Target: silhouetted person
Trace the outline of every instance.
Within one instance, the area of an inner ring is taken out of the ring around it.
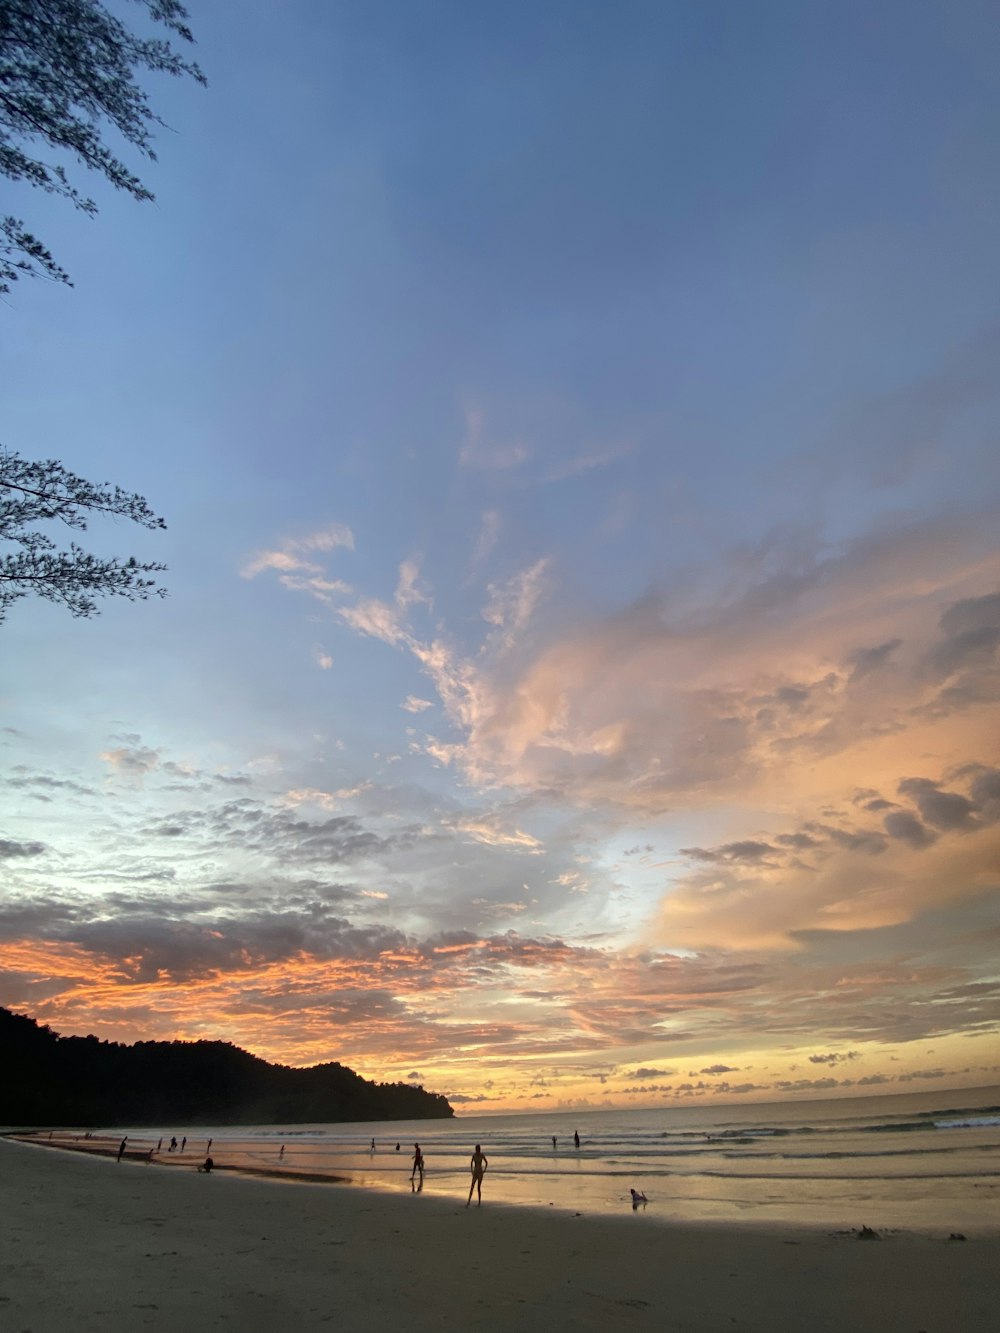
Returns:
[[[172,1136],[168,1150],[170,1152],[174,1152],[177,1148],[177,1141],[175,1136]]]
[[[157,1153],[161,1152],[163,1140],[162,1137],[158,1140],[156,1151]]]
[[[206,1156],[204,1164],[197,1169],[201,1172],[210,1173],[214,1167],[214,1159],[210,1156]]]
[[[398,1152],[400,1151],[400,1146],[401,1146],[399,1142],[398,1141],[395,1147],[395,1151]]]
[[[552,1138],[552,1145],[554,1152],[557,1148],[557,1136],[553,1135]]]
[[[370,1153],[374,1154],[376,1150],[376,1144],[374,1136],[371,1140],[370,1149]]]
[[[186,1147],[186,1136],[182,1138],[180,1150],[182,1154]]]
[[[206,1157],[210,1153],[213,1141],[210,1137],[206,1146]]]
[[[580,1146],[580,1137],[578,1131],[574,1131],[574,1137],[575,1146],[578,1150]]]
[[[418,1142],[414,1144],[415,1151],[413,1158],[413,1168],[411,1172],[411,1182],[418,1173],[422,1185],[424,1173],[424,1158]]]
[[[285,1151],[285,1146],[286,1145],[282,1144],[279,1153],[279,1158],[283,1158]]]
[[[119,1162],[124,1154],[127,1142],[127,1136],[122,1139],[120,1143],[116,1160]]]
[[[488,1166],[488,1159],[483,1153],[478,1142],[470,1160],[470,1166],[472,1175],[467,1206],[471,1203],[473,1189],[477,1189],[477,1206],[481,1206],[481,1186],[484,1173]]]

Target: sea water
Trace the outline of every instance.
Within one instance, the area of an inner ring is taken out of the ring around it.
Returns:
[[[189,1138],[184,1156],[162,1152],[158,1161],[192,1166],[211,1138],[214,1163],[296,1179],[337,1177],[356,1187],[440,1196],[465,1202],[470,1181],[469,1158],[477,1142],[490,1160],[483,1186],[484,1202],[606,1214],[632,1211],[631,1188],[646,1194],[648,1203],[638,1209],[648,1220],[706,1220],[908,1229],[946,1234],[1000,1229],[1000,1087],[934,1093],[742,1105],[705,1105],[634,1110],[597,1110],[458,1117],[449,1120],[247,1127],[165,1127],[163,1134]],[[130,1147],[153,1146],[160,1133],[141,1128],[129,1136]],[[426,1163],[423,1181],[411,1178],[414,1144],[419,1141]]]

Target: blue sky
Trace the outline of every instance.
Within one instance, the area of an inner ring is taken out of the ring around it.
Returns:
[[[435,1089],[491,1107],[851,1090],[923,1077],[967,1085],[996,1081],[996,1042],[997,736],[998,110],[996,23],[986,4],[289,4],[191,5],[207,87],[153,80],[150,97],[169,125],[143,174],[158,198],[144,207],[85,183],[102,205],[95,222],[29,191],[15,205],[74,277],[75,290],[22,282],[2,312],[2,438],[6,446],[142,492],[169,523],[165,534],[93,527],[94,546],[167,562],[168,601],[106,607],[90,623],[23,601],[4,624],[0,705],[8,783],[1,1001],[69,1030],[119,1037],[222,1035],[289,1063],[337,1057],[376,1077],[422,1076]]]

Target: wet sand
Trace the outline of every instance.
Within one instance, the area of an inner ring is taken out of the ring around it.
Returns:
[[[169,1169],[0,1139],[0,1327],[13,1333],[112,1333],[148,1329],[190,1333],[226,1327],[245,1333],[310,1330],[561,1330],[654,1329],[683,1333],[995,1333],[1000,1292],[1000,1231],[955,1242],[942,1235],[891,1233],[870,1241],[822,1230],[676,1225],[657,1222],[649,1210],[610,1219],[490,1205],[488,1172],[481,1210],[424,1195],[385,1194],[339,1185],[290,1184],[228,1173],[198,1174],[193,1165]]]

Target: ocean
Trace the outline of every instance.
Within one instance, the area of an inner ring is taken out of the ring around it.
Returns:
[[[208,1138],[216,1165],[260,1171],[288,1179],[341,1177],[357,1188],[416,1192],[410,1177],[414,1143],[420,1143],[426,1162],[422,1193],[465,1201],[470,1180],[469,1157],[477,1142],[490,1160],[482,1191],[484,1203],[553,1208],[584,1214],[632,1213],[631,1188],[647,1195],[637,1211],[649,1222],[686,1220],[908,1230],[939,1233],[996,1231],[1000,1223],[1000,1087],[943,1092],[743,1105],[718,1105],[457,1117],[453,1120],[227,1128],[165,1126],[163,1164],[190,1167],[204,1157]],[[160,1131],[130,1131],[129,1149],[155,1146]],[[171,1134],[189,1139],[183,1156],[166,1152]],[[120,1130],[102,1131],[116,1141]]]

